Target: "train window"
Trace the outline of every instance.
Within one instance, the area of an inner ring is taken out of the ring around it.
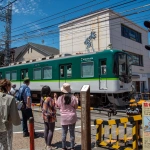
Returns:
[[[101,63],[101,75],[106,75],[107,74],[106,65],[106,60],[102,60]]]
[[[2,79],[2,72],[0,72],[0,79]]]
[[[12,71],[11,74],[11,80],[17,80],[17,71]]]
[[[21,69],[21,77],[22,81],[25,77],[28,77],[28,70],[27,69],[23,69],[22,71]]]
[[[35,68],[33,73],[35,74],[33,74],[34,80],[38,80],[41,79],[41,68]]]
[[[43,70],[43,79],[52,79],[52,67],[44,67]]]
[[[85,62],[81,64],[81,71],[82,75],[80,76],[85,77],[93,77],[94,75],[94,62]]]
[[[67,76],[68,78],[72,76],[72,66],[71,65],[67,65]]]
[[[64,75],[64,69],[65,67],[64,66],[60,66],[60,77],[62,77],[63,79]]]
[[[6,79],[10,80],[10,72],[6,72],[6,76],[5,74]]]

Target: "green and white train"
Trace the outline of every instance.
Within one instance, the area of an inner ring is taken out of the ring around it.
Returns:
[[[31,81],[30,86],[32,93],[32,98],[39,100],[40,98],[40,94],[41,88],[45,85],[49,85],[52,91],[60,94],[60,87],[66,82],[71,83],[72,93],[80,93],[81,87],[86,84],[90,84],[91,99],[92,105],[97,106],[101,105],[101,104],[105,105],[109,102],[114,104],[118,106],[124,106],[125,103],[123,99],[127,93],[131,91],[132,73],[131,69],[132,61],[132,57],[128,54],[120,50],[108,49],[110,50],[104,50],[100,52],[89,53],[85,54],[64,56],[55,56],[52,58],[44,58],[39,61],[34,60],[23,62],[14,63],[9,66],[0,68],[0,78],[6,78],[10,80],[17,85],[17,90],[23,82],[23,79],[28,76]]]

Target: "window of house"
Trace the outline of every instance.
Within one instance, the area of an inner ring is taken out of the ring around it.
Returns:
[[[72,66],[71,65],[67,65],[67,76],[69,79],[72,75]]]
[[[143,66],[143,56],[141,55],[136,54],[126,51],[124,52],[126,52],[130,55],[132,56],[132,65],[141,66]]]
[[[142,55],[132,54],[132,65],[143,66],[143,56]]]
[[[93,77],[94,75],[94,62],[85,62],[81,64],[81,77]]]
[[[11,80],[17,80],[17,71],[12,71],[11,74]]]
[[[33,74],[34,80],[38,80],[41,79],[41,68],[35,68],[33,73],[35,74]]]
[[[44,67],[43,70],[43,79],[52,79],[52,67]]]
[[[141,33],[138,32],[122,24],[121,25],[121,35],[124,37],[128,38],[137,42],[142,43]]]
[[[10,72],[6,72],[5,76],[6,78],[6,79],[10,80]]]

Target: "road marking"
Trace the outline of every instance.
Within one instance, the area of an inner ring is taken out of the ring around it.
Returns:
[[[56,131],[62,130],[62,128],[55,128],[55,132]],[[35,130],[35,132],[44,132],[44,130]],[[75,129],[81,128],[81,126],[76,126]],[[12,132],[15,133],[24,133],[22,131],[20,132]],[[96,125],[91,125],[91,127],[95,126]]]

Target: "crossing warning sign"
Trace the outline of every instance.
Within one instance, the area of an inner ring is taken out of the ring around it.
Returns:
[[[144,102],[142,105],[142,113],[143,127],[143,150],[149,150],[150,148],[150,102]]]

